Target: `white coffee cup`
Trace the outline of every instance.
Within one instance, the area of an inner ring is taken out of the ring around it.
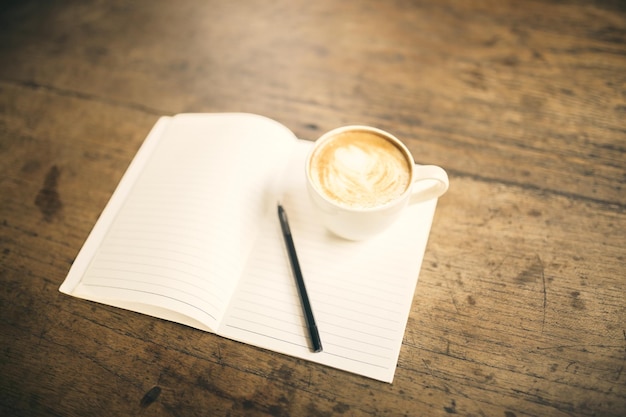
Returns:
[[[394,222],[407,205],[439,197],[447,191],[449,185],[447,173],[440,167],[432,165],[417,165],[407,147],[393,135],[377,128],[354,125],[334,129],[321,136],[315,143],[306,160],[307,189],[321,221],[330,231],[341,237],[351,240],[364,240],[381,232]]]

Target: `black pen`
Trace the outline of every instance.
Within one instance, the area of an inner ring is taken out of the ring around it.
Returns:
[[[300,297],[314,352],[320,352],[323,350],[318,330],[315,321],[300,267],[286,213],[280,203],[278,205],[278,214],[289,259]]]

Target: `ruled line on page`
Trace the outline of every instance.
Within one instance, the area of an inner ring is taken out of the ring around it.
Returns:
[[[217,309],[223,300],[218,297],[214,292],[208,291],[204,288],[182,280],[178,280],[168,275],[161,275],[150,272],[142,272],[129,270],[125,270],[120,268],[97,268],[93,270],[89,284],[94,285],[99,282],[106,281],[118,282],[119,288],[128,288],[123,284],[132,283],[148,287],[157,287],[182,293],[189,297],[194,298],[201,302],[210,304],[212,308]],[[144,280],[128,277],[129,273],[134,276],[141,275],[151,280]],[[116,276],[107,275],[103,275],[102,271],[116,272]],[[162,281],[170,284],[155,282],[155,278],[166,278]],[[182,287],[191,287],[188,292]],[[177,286],[170,285],[173,282],[177,282]]]
[[[248,334],[255,335],[267,339],[271,339],[275,341],[288,344],[302,348],[308,348],[308,345],[305,340],[301,343],[295,342],[291,340],[288,340],[277,337],[263,333],[251,330],[247,328],[241,328],[234,325],[228,325],[229,328],[239,330]]]
[[[145,290],[135,289],[124,287],[104,285],[94,284],[83,284],[87,287],[102,288],[109,288],[117,290],[139,293],[147,294],[149,295],[167,299],[186,305],[191,308],[199,311],[214,320],[216,319],[212,314],[208,312],[194,304],[189,303],[183,300],[163,294],[159,292],[153,292]]]

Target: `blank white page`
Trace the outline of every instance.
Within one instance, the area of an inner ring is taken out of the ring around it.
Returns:
[[[392,382],[437,200],[409,206],[398,221],[382,234],[363,242],[353,242],[341,239],[327,232],[317,221],[305,188],[304,161],[312,143],[300,140],[285,179],[282,201],[288,216],[302,270],[324,349],[322,353],[312,353],[309,347],[308,335],[296,286],[291,271],[275,208],[270,221],[265,224],[225,317],[218,333],[229,338],[388,382]]]
[[[114,195],[110,203],[117,208],[115,214],[102,220],[108,224],[95,226],[101,231],[98,245],[84,245],[91,249],[79,255],[78,264],[85,265],[84,270],[70,271],[70,275],[82,273],[80,283],[74,288],[65,288],[73,295],[145,313],[208,330],[217,328],[260,229],[275,198],[274,180],[280,166],[285,164],[296,139],[284,126],[264,117],[246,114],[183,114],[172,117],[161,135],[149,147],[151,151],[131,187],[122,195]]]

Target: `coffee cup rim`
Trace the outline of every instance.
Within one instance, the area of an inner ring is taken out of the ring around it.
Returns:
[[[415,163],[412,155],[407,147],[402,141],[392,134],[384,130],[375,127],[364,125],[345,125],[328,131],[318,138],[314,143],[307,156],[305,166],[307,182],[315,191],[318,196],[333,206],[351,212],[356,212],[360,213],[373,212],[384,210],[395,205],[406,198],[407,194],[411,193],[415,171]],[[325,142],[329,140],[336,135],[347,131],[364,131],[374,133],[384,138],[393,142],[395,146],[399,148],[406,158],[410,168],[409,183],[404,191],[396,197],[389,201],[383,204],[371,207],[363,207],[357,208],[344,205],[330,199],[317,187],[310,174],[310,162],[316,150]]]

